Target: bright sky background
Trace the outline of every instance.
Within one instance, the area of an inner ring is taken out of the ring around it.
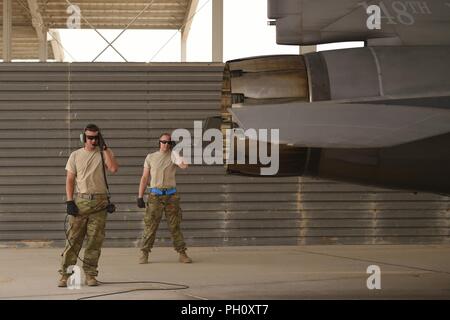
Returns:
[[[224,0],[224,61],[239,58],[254,56],[274,54],[299,54],[298,46],[276,45],[275,26],[267,26],[267,0]],[[176,30],[134,30],[128,29],[113,45],[129,62],[180,62],[180,33]],[[211,0],[200,0],[197,9],[197,13],[194,18],[187,44],[187,61],[211,61]],[[108,44],[93,30],[85,29],[81,30],[69,29],[60,29],[61,41],[65,49],[65,61],[92,61]],[[121,57],[110,47],[95,61],[123,61]],[[330,49],[355,46],[354,42],[345,44],[325,45],[318,45],[318,51]],[[104,30],[98,31],[111,42],[122,30]]]

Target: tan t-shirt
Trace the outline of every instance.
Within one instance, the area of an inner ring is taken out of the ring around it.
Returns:
[[[103,175],[102,162],[100,151],[98,148],[94,151],[88,151],[83,148],[81,148],[71,153],[65,169],[75,174],[76,176],[76,185],[78,193],[97,194],[106,194],[107,190]]]
[[[162,152],[158,151],[147,155],[144,164],[144,168],[150,168],[150,174],[151,178],[150,185],[151,188],[172,188],[176,186],[175,175],[177,166],[172,162],[171,152]]]

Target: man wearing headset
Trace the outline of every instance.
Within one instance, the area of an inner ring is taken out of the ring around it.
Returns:
[[[141,247],[141,255],[138,263],[144,264],[148,263],[148,256],[154,243],[157,229],[161,220],[163,211],[164,211],[172,238],[174,248],[179,254],[179,261],[183,263],[190,263],[193,261],[186,255],[186,246],[180,226],[182,216],[180,206],[180,199],[176,191],[176,184],[175,177],[177,166],[185,170],[188,166],[184,159],[177,153],[172,150],[173,142],[169,133],[163,133],[159,139],[159,151],[147,155],[144,164],[143,173],[140,182],[137,204],[139,208],[146,208],[143,198],[150,177],[150,185],[146,211],[144,217],[145,227]]]
[[[83,262],[83,267],[86,277],[86,284],[90,286],[99,285],[95,277],[99,274],[97,268],[105,233],[108,199],[108,192],[104,175],[103,161],[100,153],[103,152],[104,164],[108,172],[115,173],[118,169],[118,164],[111,149],[107,147],[97,126],[93,124],[88,124],[80,137],[85,146],[71,153],[66,166],[67,175],[66,180],[67,214],[70,215],[66,246],[62,256],[61,268],[59,272],[62,276],[58,283],[58,287],[66,287],[69,276],[67,272],[68,267],[76,264],[78,255],[83,243],[85,236],[87,236],[85,251]],[[74,200],[74,187],[76,181],[77,195]]]

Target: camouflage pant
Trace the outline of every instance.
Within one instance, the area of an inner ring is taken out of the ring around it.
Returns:
[[[72,265],[76,265],[77,261],[77,256],[81,249],[85,237],[87,236],[84,257],[83,267],[85,274],[96,276],[98,273],[97,268],[105,233],[106,218],[107,214],[105,208],[107,204],[107,197],[91,200],[77,198],[75,201],[79,209],[79,215],[75,217],[70,215],[69,220],[69,225],[67,233],[68,238],[65,249],[62,255],[61,268],[58,273],[67,274],[67,268]]]
[[[172,238],[174,247],[177,252],[182,252],[186,250],[186,246],[180,226],[182,218],[182,214],[179,202],[181,201],[178,194],[157,196],[153,194],[149,194],[146,212],[144,218],[145,227],[141,246],[141,250],[145,252],[149,252],[153,246],[159,224],[161,220],[163,211],[164,211]]]

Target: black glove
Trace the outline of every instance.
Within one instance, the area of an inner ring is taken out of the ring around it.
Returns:
[[[67,206],[67,213],[68,215],[77,216],[79,211],[79,210],[74,201],[72,200],[66,202]]]
[[[106,206],[106,211],[109,213],[114,213],[116,210],[116,208],[114,204],[112,203],[108,203],[107,208]]]
[[[103,136],[100,134],[99,133],[98,143],[100,150],[107,150],[107,146],[104,139],[103,140]]]
[[[143,198],[138,198],[137,201],[137,206],[140,208],[145,208],[146,206]]]

